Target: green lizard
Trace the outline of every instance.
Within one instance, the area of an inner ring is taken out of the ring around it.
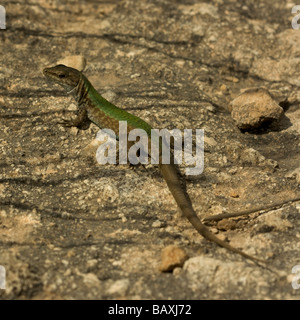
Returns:
[[[66,126],[74,126],[80,129],[87,129],[91,122],[101,128],[106,128],[118,133],[119,125],[119,121],[127,121],[128,132],[134,129],[144,129],[151,140],[151,126],[140,118],[129,113],[119,108],[102,97],[95,89],[86,77],[78,70],[62,65],[58,65],[54,67],[43,69],[44,75],[49,79],[54,81],[62,86],[70,92],[74,93],[78,106],[78,110],[77,117],[72,120],[64,120]],[[183,214],[203,237],[227,249],[255,262],[265,262],[265,261],[247,254],[223,241],[209,231],[207,227],[203,225],[192,207],[191,201],[188,195],[182,187],[179,178],[177,169],[174,164],[164,164],[160,161],[159,165],[160,171],[167,184],[170,191]]]

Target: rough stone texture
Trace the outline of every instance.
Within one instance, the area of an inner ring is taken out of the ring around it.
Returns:
[[[75,56],[70,56],[66,57],[61,60],[57,61],[57,64],[62,64],[76,69],[80,71],[83,71],[86,65],[86,60],[83,56],[77,55],[73,55]]]
[[[72,55],[86,58],[85,73],[97,89],[114,103],[144,119],[156,128],[205,129],[205,170],[200,176],[186,177],[186,185],[197,213],[202,217],[226,211],[236,211],[299,195],[299,180],[294,172],[299,166],[300,104],[299,79],[299,30],[291,30],[291,2],[277,0],[247,1],[218,0],[210,1],[149,0],[99,1],[2,1],[7,13],[7,30],[0,30],[1,53],[0,88],[0,264],[7,269],[7,289],[0,292],[2,299],[299,299],[300,291],[292,288],[292,267],[299,264],[300,212],[298,203],[290,204],[277,211],[269,211],[267,219],[257,220],[257,214],[237,219],[230,223],[208,225],[218,236],[248,253],[268,260],[268,265],[276,274],[260,267],[203,239],[179,213],[174,201],[155,166],[140,167],[132,170],[126,165],[97,165],[93,141],[99,129],[94,126],[85,131],[65,128],[58,124],[61,119],[72,117],[76,108],[74,101],[61,87],[47,83],[40,70]],[[243,88],[265,87],[286,111],[276,126],[244,134],[237,128],[226,107]],[[183,268],[174,269],[173,273],[159,273],[161,250],[170,244],[183,248],[190,257]]]
[[[273,120],[279,120],[283,113],[283,108],[278,105],[273,99],[270,94],[266,89],[262,88],[251,88],[246,90],[236,98],[229,104],[232,118],[234,119],[237,125],[241,129],[255,129],[261,126],[266,123],[270,124]]]
[[[174,269],[178,267],[182,267],[184,262],[188,259],[186,252],[182,249],[174,245],[170,245],[163,249],[161,259],[160,271],[165,272],[173,271]]]

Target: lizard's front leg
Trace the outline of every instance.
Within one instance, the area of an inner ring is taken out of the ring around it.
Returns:
[[[76,118],[68,120],[69,119],[62,119],[62,121],[58,123],[62,124],[67,127],[76,127],[81,130],[85,130],[89,128],[91,122],[88,117],[87,112],[85,108],[80,108],[78,111]]]

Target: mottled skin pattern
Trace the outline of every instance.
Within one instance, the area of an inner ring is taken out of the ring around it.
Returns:
[[[80,129],[87,129],[91,121],[101,128],[109,128],[117,133],[119,129],[119,121],[127,121],[128,127],[128,133],[131,129],[138,128],[142,129],[147,132],[150,142],[151,134],[151,126],[141,119],[117,107],[103,98],[94,88],[86,77],[78,70],[61,65],[50,68],[46,68],[42,71],[46,77],[56,82],[71,92],[75,94],[75,98],[78,104],[78,112],[77,117],[73,120],[65,120],[65,125],[78,127]],[[227,249],[255,262],[265,262],[262,260],[251,256],[221,240],[209,231],[201,222],[197,216],[192,206],[189,196],[181,186],[177,170],[174,164],[167,164],[159,163],[160,171],[166,182],[177,204],[180,208],[183,214],[200,234],[207,239],[214,242]]]

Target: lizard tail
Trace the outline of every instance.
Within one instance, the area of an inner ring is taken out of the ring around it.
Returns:
[[[161,173],[167,184],[177,204],[181,210],[183,214],[190,222],[199,233],[205,238],[210,241],[214,242],[220,246],[225,248],[255,262],[260,262],[265,263],[265,261],[249,255],[223,241],[216,236],[210,232],[208,228],[202,224],[196,213],[193,208],[191,201],[188,195],[185,191],[181,186],[181,185],[176,167],[172,164],[159,164]]]

